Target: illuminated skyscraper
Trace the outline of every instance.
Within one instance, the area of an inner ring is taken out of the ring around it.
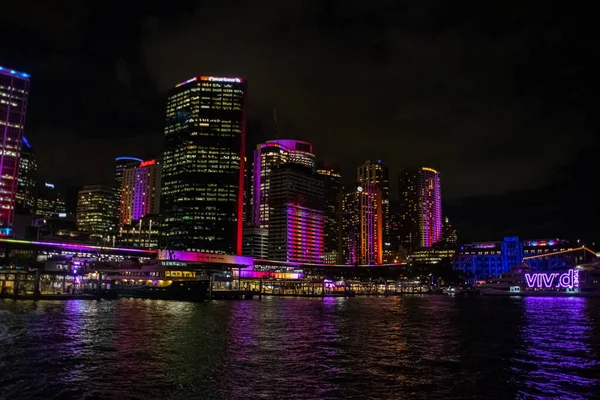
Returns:
[[[66,214],[66,208],[64,198],[60,191],[56,189],[54,184],[45,182],[40,185],[37,191],[38,194],[36,202],[35,215],[47,218],[55,218],[62,214]]]
[[[159,213],[161,176],[161,166],[155,159],[144,161],[133,166],[126,167],[123,171],[122,182],[120,212],[120,225],[129,225],[147,215]]]
[[[308,168],[293,164],[286,164],[273,169],[271,173],[270,186],[270,215],[268,235],[268,259],[293,262],[319,263],[323,261],[323,214],[324,200],[322,179]]]
[[[368,265],[370,264],[382,264],[383,243],[382,236],[382,194],[380,185],[372,183],[359,184],[352,190],[344,195],[343,206],[343,248],[344,262],[348,264]]]
[[[295,140],[271,140],[263,144],[259,144],[254,152],[253,175],[253,183],[251,191],[253,215],[252,216],[252,225],[268,229],[269,225],[269,200],[270,180],[271,170],[277,166],[289,163],[301,165],[311,170],[315,170],[315,156],[312,151],[312,145],[306,142]]]
[[[11,228],[13,221],[21,151],[23,134],[25,122],[29,88],[29,74],[6,68],[0,66],[0,228]]]
[[[19,162],[20,163],[18,179],[18,185],[16,195],[16,207],[26,213],[30,214],[34,212],[36,206],[37,190],[36,192],[37,169],[37,161],[34,152],[26,138],[23,135],[23,142],[21,150],[21,156]]]
[[[117,221],[114,216],[114,212],[116,199],[113,188],[100,185],[94,185],[90,186],[86,186],[78,192],[77,215],[77,229],[84,232],[101,236],[105,238],[117,234],[116,229]]]
[[[115,205],[116,207],[113,213],[119,224],[121,224],[121,205],[122,203],[121,198],[123,189],[122,185],[123,179],[123,173],[125,169],[131,167],[138,166],[143,160],[138,158],[126,156],[122,156],[115,159]]]
[[[161,191],[161,213],[164,218],[162,235],[163,243],[167,248],[225,254],[241,254],[244,193],[245,143],[245,98],[246,84],[239,78],[199,76],[178,84],[169,94],[167,105]]]
[[[389,194],[389,186],[388,167],[383,164],[381,160],[374,162],[368,160],[357,168],[357,182],[363,185],[368,184],[376,184],[381,188],[382,202],[382,224],[383,238],[384,242],[390,242],[390,234],[389,217],[390,213]]]
[[[341,175],[337,169],[321,166],[317,169],[317,173],[322,177],[324,184],[325,207],[324,212],[324,251],[335,264],[343,264],[342,253],[342,200],[343,194],[341,180]]]
[[[402,172],[399,179],[400,195],[401,242],[410,252],[419,247],[429,247],[442,239],[442,217],[441,190],[439,174],[436,170],[424,167],[417,169],[407,169]]]

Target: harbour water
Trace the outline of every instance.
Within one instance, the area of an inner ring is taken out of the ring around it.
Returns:
[[[515,297],[497,298],[456,298],[445,296],[406,296],[309,299],[267,297],[260,301],[216,301],[200,303],[130,299],[94,301],[0,301],[0,398],[175,399],[288,399],[385,399],[550,398],[587,399],[600,397],[600,299]]]

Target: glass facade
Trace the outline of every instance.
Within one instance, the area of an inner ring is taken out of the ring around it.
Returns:
[[[17,189],[19,166],[29,89],[29,75],[25,73],[6,68],[0,66],[0,190],[0,228],[11,228],[14,216],[15,200]]]
[[[227,254],[241,254],[244,192],[245,113],[244,109],[246,85],[241,79],[202,76],[193,78],[176,86],[169,94],[167,105],[161,191],[161,213],[164,218],[162,233],[163,245],[171,249]]]
[[[420,247],[429,247],[442,240],[442,216],[441,189],[439,173],[431,168],[424,167],[417,169],[407,169],[402,172],[399,179],[400,201],[400,228],[401,242],[411,252]]]
[[[112,188],[99,185],[85,186],[78,194],[77,213],[77,228],[78,230],[92,234],[100,235],[105,238],[109,236],[116,235],[116,220],[114,214],[116,199],[115,192]]]
[[[317,173],[322,177],[324,184],[325,205],[324,214],[324,250],[328,255],[328,262],[334,264],[343,264],[342,253],[342,200],[343,194],[341,180],[341,175],[337,169],[327,168],[318,168]]]
[[[16,195],[16,207],[26,213],[33,213],[36,206],[36,199],[37,161],[33,150],[25,137],[23,137],[23,140],[21,152],[18,180],[18,185]]]
[[[294,262],[323,263],[323,224],[324,188],[322,179],[309,169],[300,165],[288,164],[274,168],[271,174],[270,205],[270,216],[268,234],[268,255],[271,260]]]
[[[287,140],[271,140],[263,144],[259,144],[254,152],[253,177],[253,184],[251,189],[252,207],[253,211],[252,220],[252,224],[261,228],[269,229],[269,215],[270,211],[269,204],[270,178],[272,169],[280,165],[289,163],[303,166],[311,170],[315,170],[316,157],[313,151],[312,144],[303,141],[286,139]]]

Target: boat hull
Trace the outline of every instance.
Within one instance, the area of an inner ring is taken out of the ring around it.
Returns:
[[[201,301],[205,300],[207,296],[209,281],[184,281],[182,282],[175,282],[169,286],[165,287],[121,287],[115,290],[119,297],[136,298],[159,300]]]

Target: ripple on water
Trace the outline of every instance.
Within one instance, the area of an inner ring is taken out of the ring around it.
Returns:
[[[599,377],[600,325],[598,300],[551,298],[464,299],[439,296],[396,298],[306,299],[267,298],[261,301],[193,303],[122,299],[117,301],[19,302],[0,300],[0,398],[214,398],[235,399],[280,397],[310,399],[369,398],[413,399],[558,397],[569,398],[595,398],[600,387]]]

